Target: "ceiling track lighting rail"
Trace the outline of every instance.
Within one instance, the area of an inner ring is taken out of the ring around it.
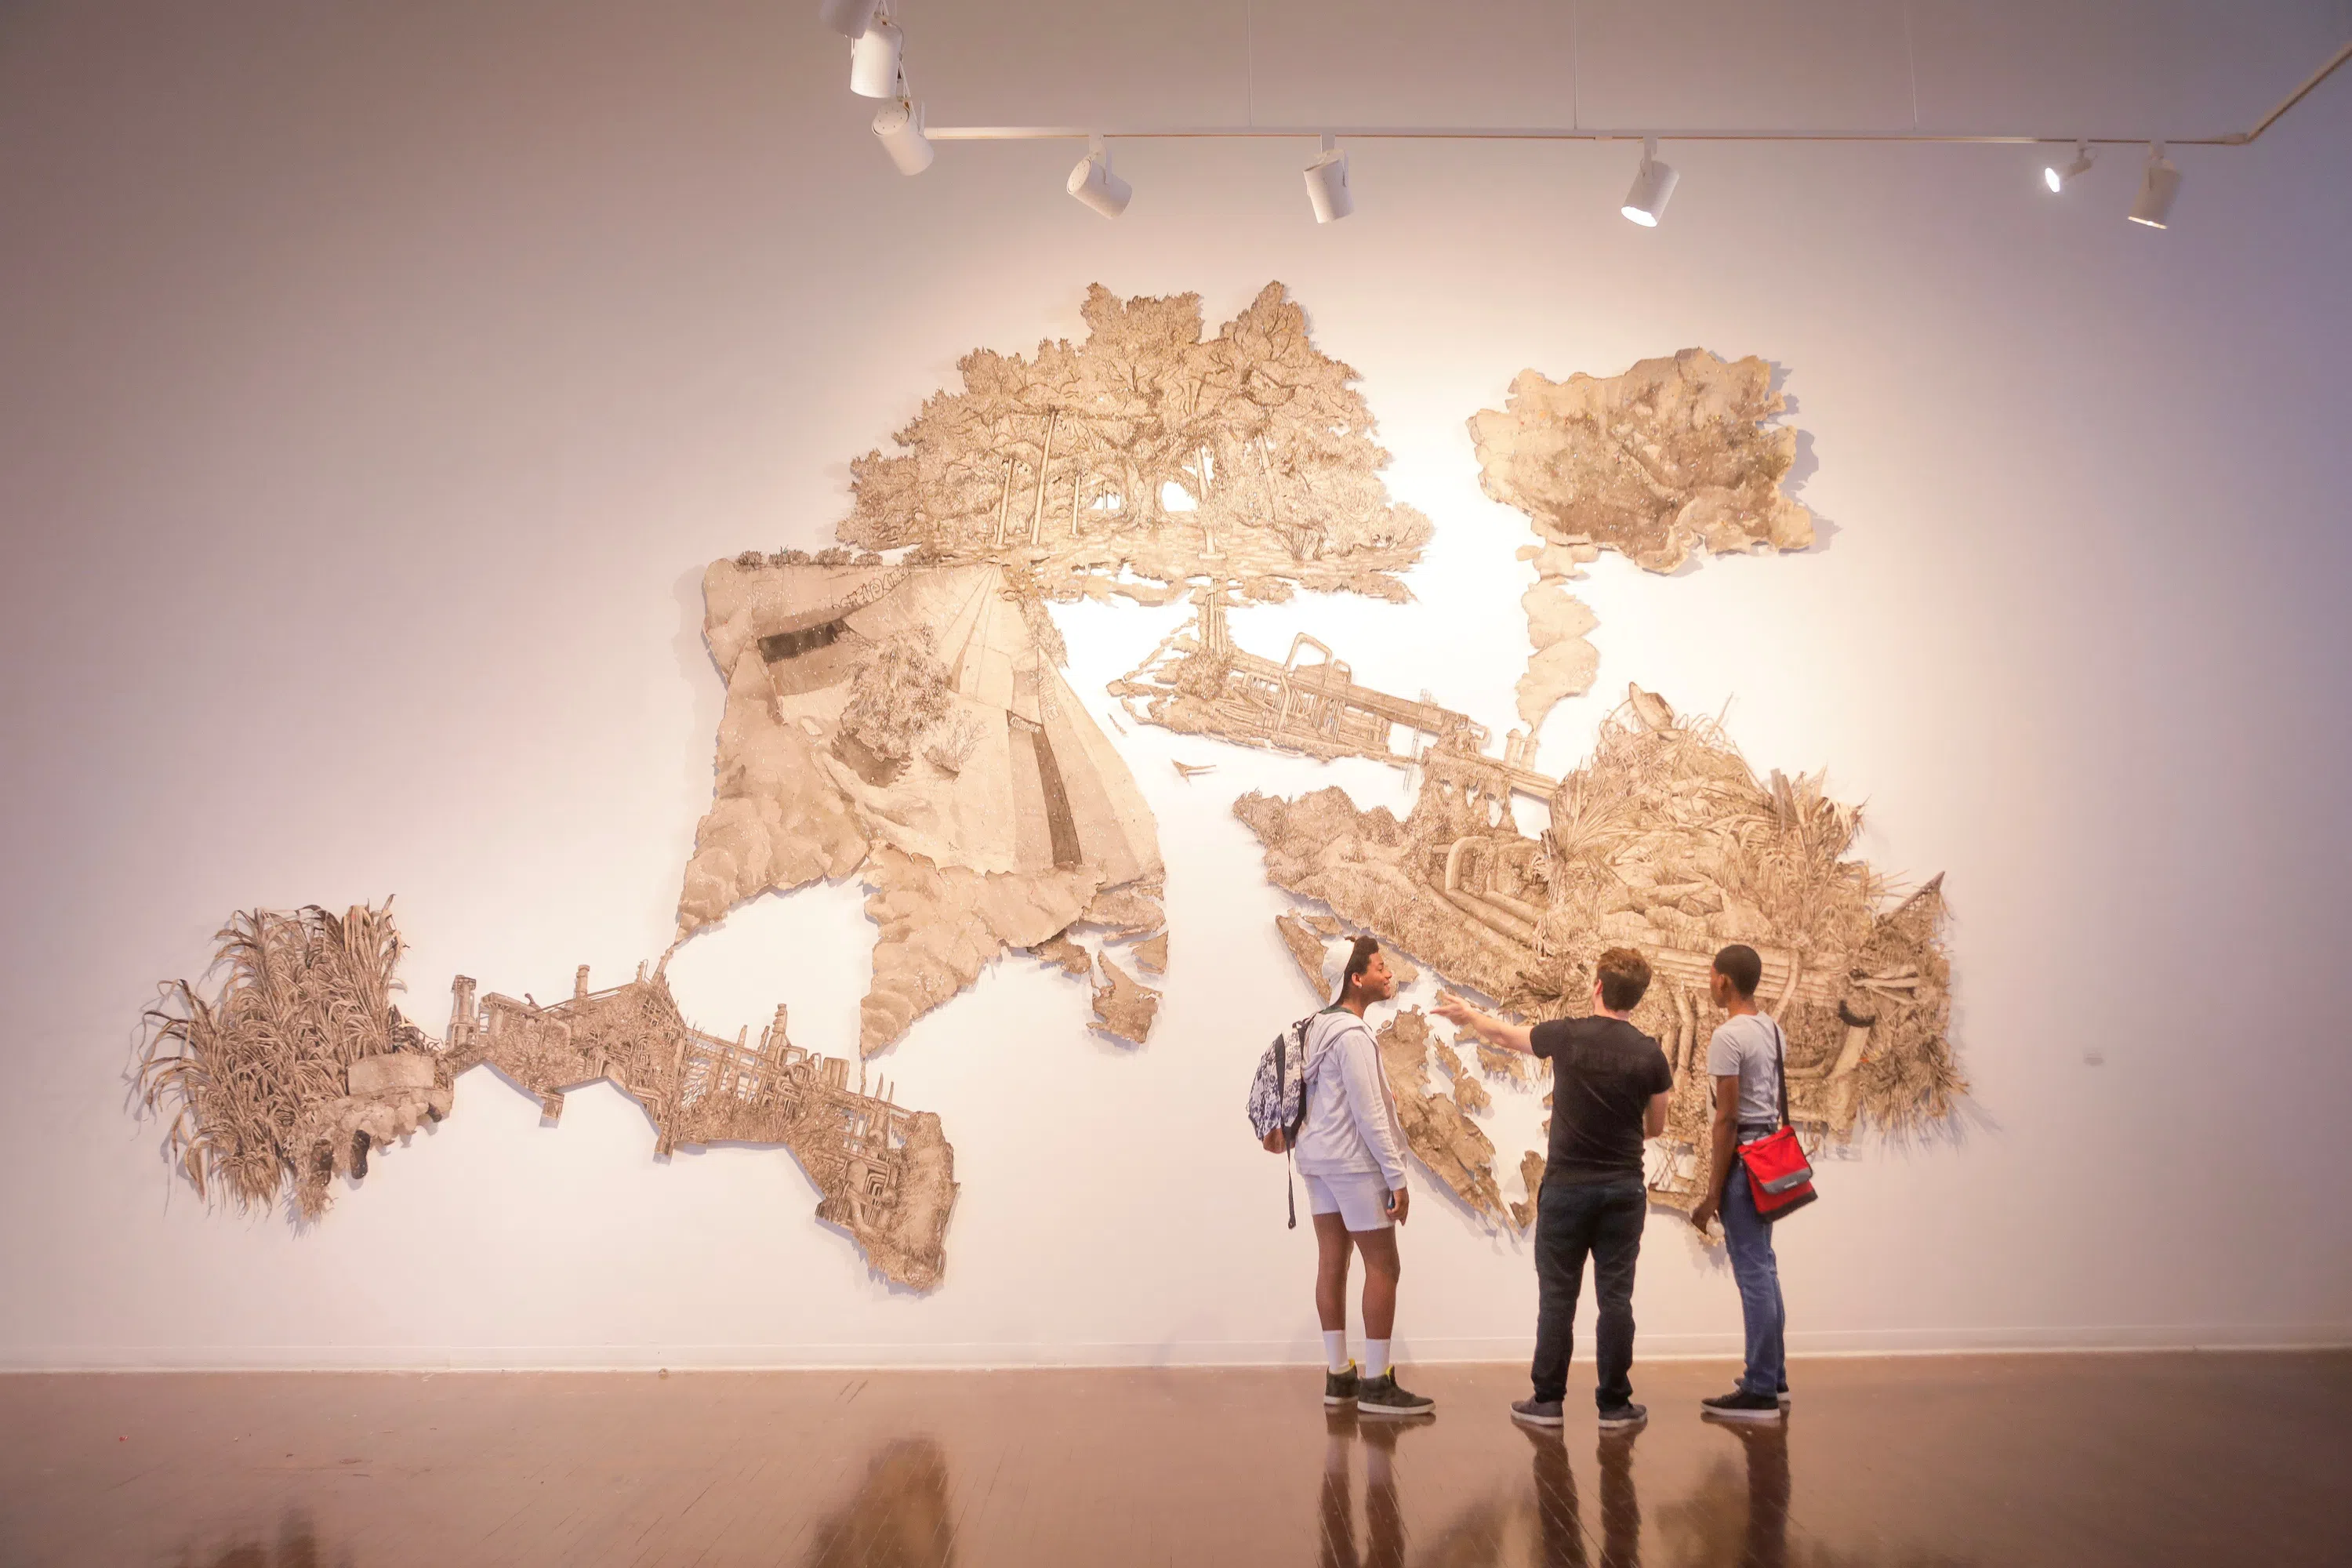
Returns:
[[[933,126],[926,132],[932,140],[967,142],[1070,140],[1082,142],[1097,135],[1116,140],[1192,140],[1312,139],[1327,136],[1353,140],[1459,141],[1756,142],[1762,143],[1852,142],[2010,145],[2148,145],[2147,134],[2082,137],[2074,133],[2058,134],[1844,131],[1607,130],[1554,128],[1248,126]],[[2239,146],[2252,140],[2249,133],[2233,132],[2222,135],[2162,138],[2168,146]]]
[[[1306,187],[1318,225],[1347,217],[1354,209],[1347,154],[1337,140],[1451,142],[1641,142],[1644,152],[1621,213],[1643,227],[1656,227],[1680,176],[1656,155],[1659,142],[1846,143],[1948,145],[2073,145],[2073,162],[2044,166],[2042,181],[2054,194],[2073,185],[2094,167],[2095,147],[2146,145],[2150,154],[2129,216],[2135,223],[2163,229],[2181,183],[2181,172],[2165,154],[2166,146],[2240,147],[2253,142],[2352,58],[2349,40],[2248,131],[2186,137],[2095,136],[1910,131],[1643,130],[1526,127],[1176,125],[1101,126],[928,126],[906,83],[903,35],[892,20],[889,0],[820,0],[820,15],[828,26],[852,40],[852,91],[886,100],[872,127],[895,164],[908,175],[929,167],[937,142],[1083,141],[1089,151],[1067,178],[1067,194],[1106,217],[1118,217],[1131,200],[1132,187],[1111,171],[1108,141],[1319,139],[1320,149],[1305,168]]]

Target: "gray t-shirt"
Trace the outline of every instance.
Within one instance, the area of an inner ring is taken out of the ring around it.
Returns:
[[[1706,1067],[1711,1077],[1737,1076],[1740,1081],[1737,1119],[1740,1124],[1760,1123],[1778,1127],[1780,1121],[1780,1085],[1775,1072],[1777,1024],[1759,1014],[1734,1016],[1717,1027],[1709,1040]]]

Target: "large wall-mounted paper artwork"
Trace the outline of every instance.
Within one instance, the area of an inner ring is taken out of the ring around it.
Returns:
[[[1414,606],[1403,582],[1432,536],[1428,519],[1387,494],[1384,451],[1353,371],[1313,342],[1303,309],[1276,282],[1212,331],[1197,295],[1083,297],[1084,335],[1019,354],[976,349],[884,449],[858,456],[833,546],[737,554],[703,573],[703,637],[724,689],[710,800],[678,884],[671,948],[626,983],[541,1004],[455,983],[446,1037],[434,1040],[393,1006],[401,947],[387,910],[240,913],[220,934],[218,991],[176,983],[149,1016],[140,1079],[180,1170],[207,1196],[319,1216],[337,1178],[364,1178],[371,1154],[452,1112],[457,1075],[488,1064],[560,1117],[569,1089],[610,1081],[645,1107],[658,1151],[723,1142],[785,1147],[819,1189],[818,1217],[853,1237],[878,1275],[921,1291],[938,1284],[958,1186],[940,1116],[899,1106],[868,1067],[1007,955],[1064,973],[1069,1027],[1126,1050],[1150,1039],[1175,950],[1159,825],[1119,748],[1069,684],[1056,603],[1191,599],[1192,615],[1108,690],[1129,719],[1211,744],[1386,763],[1412,781],[1407,814],[1362,809],[1336,787],[1286,800],[1246,793],[1232,807],[1262,842],[1266,876],[1300,902],[1275,918],[1269,953],[1328,1004],[1349,936],[1380,936],[1403,985],[1426,969],[1527,1020],[1580,1012],[1601,949],[1636,945],[1658,974],[1636,1021],[1666,1046],[1677,1082],[1667,1136],[1652,1146],[1651,1189],[1670,1205],[1694,1201],[1707,1115],[1708,963],[1719,945],[1746,941],[1765,953],[1765,1005],[1786,1026],[1795,1119],[1815,1142],[1935,1123],[1965,1090],[1950,1048],[1939,879],[1899,898],[1852,852],[1859,814],[1828,798],[1820,776],[1755,775],[1719,728],[1633,686],[1581,765],[1557,778],[1536,767],[1544,717],[1595,679],[1594,617],[1564,587],[1605,549],[1665,573],[1697,551],[1800,550],[1813,541],[1808,510],[1783,492],[1797,447],[1767,363],[1687,350],[1607,377],[1519,375],[1504,405],[1469,420],[1486,492],[1528,516],[1537,585],[1518,596],[1535,651],[1517,687],[1517,727],[1359,679],[1349,654],[1300,631],[1241,647],[1229,615],[1318,591],[1370,595],[1409,644],[1450,616],[1508,614],[1503,600]],[[860,886],[876,935],[854,1042],[828,1058],[791,1043],[782,1005],[754,1043],[689,1026],[666,980],[669,957],[755,899],[845,880]],[[1549,1074],[1525,1058],[1445,1037],[1411,1004],[1379,1025],[1381,1054],[1413,1155],[1478,1225],[1528,1224],[1543,1158],[1504,1127],[1537,1121]],[[1190,787],[1218,771],[1214,752],[1169,760]]]
[[[1530,368],[1515,379],[1503,410],[1482,410],[1468,420],[1486,494],[1526,513],[1540,541],[1519,552],[1535,565],[1538,582],[1522,595],[1534,651],[1518,689],[1518,711],[1532,735],[1559,700],[1591,689],[1598,654],[1586,636],[1598,622],[1563,586],[1602,550],[1616,550],[1644,569],[1671,573],[1699,547],[1712,552],[1807,548],[1814,540],[1811,512],[1780,489],[1795,460],[1798,432],[1770,422],[1786,408],[1767,362],[1753,356],[1728,363],[1700,348],[1670,356],[1641,361],[1619,376],[1597,377],[1580,373],[1556,384]]]
[[[320,909],[237,913],[220,934],[221,990],[208,997],[188,982],[173,982],[150,1016],[141,1075],[145,1105],[169,1118],[168,1146],[199,1194],[265,1210],[285,1194],[306,1219],[326,1211],[334,1176],[365,1179],[372,1154],[451,1114],[456,1077],[485,1062],[537,1097],[548,1122],[561,1117],[566,1089],[607,1081],[636,1100],[655,1126],[656,1153],[722,1142],[774,1144],[789,1150],[821,1193],[815,1216],[849,1233],[879,1275],[919,1291],[935,1287],[944,1267],[944,1236],[956,1197],[952,1152],[937,1115],[896,1105],[886,1086],[852,1085],[849,1064],[792,1046],[782,1005],[753,1045],[747,1027],[732,1041],[688,1025],[659,971],[597,990],[582,965],[570,997],[548,1004],[478,991],[472,977],[456,978],[446,1038],[433,1040],[392,1005],[401,944],[385,906],[334,916]]]
[[[1861,815],[1826,796],[1820,775],[1759,779],[1716,723],[1677,716],[1661,698],[1635,688],[1602,729],[1593,755],[1549,791],[1550,827],[1535,837],[1520,833],[1507,806],[1521,782],[1494,760],[1439,749],[1425,753],[1415,803],[1402,820],[1384,807],[1363,811],[1336,787],[1288,800],[1246,794],[1234,809],[1264,844],[1269,880],[1412,955],[1452,984],[1476,991],[1523,1018],[1556,1017],[1583,1011],[1598,952],[1619,943],[1642,950],[1657,976],[1634,1019],[1665,1047],[1676,1082],[1666,1137],[1652,1147],[1651,1188],[1659,1201],[1686,1208],[1698,1194],[1709,1101],[1704,1045],[1718,1017],[1706,991],[1714,952],[1735,941],[1757,947],[1766,963],[1759,1001],[1786,1029],[1793,1118],[1809,1137],[1844,1142],[1863,1124],[1907,1134],[1948,1117],[1965,1089],[1948,1038],[1949,1003],[1939,878],[1899,899],[1867,864],[1850,857]],[[1415,1153],[1478,1210],[1492,1165],[1445,1125],[1407,1125]],[[1286,927],[1285,943],[1307,964],[1306,931]],[[1450,1050],[1439,1067],[1457,1085],[1466,1077]],[[1391,1062],[1391,1078],[1414,1079],[1412,1064]],[[1511,1070],[1482,1055],[1482,1068]]]

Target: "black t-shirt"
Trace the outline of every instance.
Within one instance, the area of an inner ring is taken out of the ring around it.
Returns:
[[[1540,1022],[1530,1030],[1532,1054],[1552,1060],[1554,1076],[1549,1152],[1544,1180],[1585,1184],[1643,1176],[1643,1115],[1651,1097],[1672,1089],[1672,1071],[1656,1041],[1629,1023],[1614,1018],[1594,1016]]]

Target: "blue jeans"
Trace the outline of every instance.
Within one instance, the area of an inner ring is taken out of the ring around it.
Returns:
[[[1732,1269],[1740,1294],[1745,1329],[1745,1371],[1741,1385],[1748,1393],[1773,1397],[1785,1384],[1785,1312],[1769,1223],[1758,1213],[1746,1168],[1737,1165],[1726,1184],[1721,1217]]]
[[[1572,1330],[1586,1259],[1591,1258],[1598,1300],[1596,1401],[1603,1412],[1631,1402],[1630,1371],[1635,1327],[1631,1305],[1637,1261],[1647,1210],[1647,1194],[1640,1176],[1582,1184],[1554,1181],[1540,1184],[1534,1251],[1538,1280],[1538,1318],[1531,1373],[1534,1398],[1540,1403],[1562,1400],[1572,1348]]]

